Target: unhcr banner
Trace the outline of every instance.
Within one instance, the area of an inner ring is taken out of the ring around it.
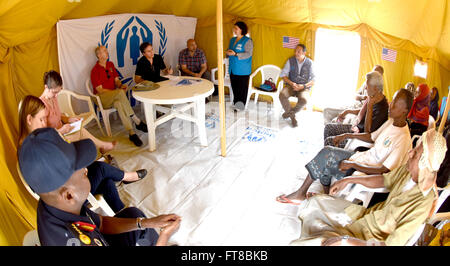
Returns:
[[[186,41],[190,38],[194,38],[197,18],[179,17],[171,15],[131,14],[118,14],[84,19],[62,20],[57,23],[57,32],[58,52],[60,69],[64,84],[64,88],[86,95],[85,83],[90,76],[90,72],[97,60],[94,50],[99,45],[106,46],[109,52],[109,60],[114,63],[124,84],[133,85],[133,78],[137,62],[141,55],[139,48],[141,43],[146,42],[153,44],[154,52],[162,56],[167,66],[171,65],[174,71],[178,62],[178,52],[186,47]]]

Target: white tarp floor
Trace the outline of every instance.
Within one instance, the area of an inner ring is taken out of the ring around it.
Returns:
[[[208,146],[202,147],[197,136],[197,127],[192,123],[175,119],[161,125],[156,129],[156,151],[149,152],[147,134],[137,131],[144,144],[140,147],[135,147],[128,139],[128,135],[118,119],[111,119],[113,136],[119,143],[111,154],[116,160],[120,168],[126,171],[133,171],[143,168],[148,169],[148,175],[144,179],[134,183],[118,186],[120,196],[125,205],[138,207],[149,217],[174,212],[182,217],[180,228],[171,238],[170,243],[180,245],[226,245],[243,246],[286,245],[300,236],[300,222],[296,215],[299,207],[275,202],[276,196],[284,193],[289,194],[301,185],[307,174],[304,166],[323,146],[323,120],[322,113],[303,110],[297,114],[298,128],[291,128],[290,119],[285,120],[271,115],[270,104],[259,102],[256,106],[252,100],[245,112],[234,113],[227,100],[226,105],[226,136],[227,152],[226,157],[221,157],[220,140],[219,106],[217,101],[211,101],[206,106],[206,122]],[[97,136],[102,136],[95,123],[90,123],[89,131]],[[134,108],[139,117],[145,119],[139,104]],[[320,184],[315,182],[310,190],[320,192]]]

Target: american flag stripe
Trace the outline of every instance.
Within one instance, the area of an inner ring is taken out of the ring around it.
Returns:
[[[296,48],[297,44],[299,44],[299,38],[284,36],[283,37],[283,42],[282,44],[283,48],[289,48],[293,49]]]
[[[387,61],[394,62],[396,61],[397,51],[395,50],[390,49],[386,48],[382,48],[382,59]]]

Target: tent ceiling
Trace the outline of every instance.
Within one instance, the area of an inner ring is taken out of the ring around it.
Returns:
[[[434,48],[443,56],[450,60],[450,19],[447,15],[450,8],[450,3],[446,0],[223,0],[224,12],[240,17],[257,18],[286,22],[306,22],[325,25],[342,26],[356,25],[364,23],[379,31],[402,39],[409,40],[421,48]],[[35,40],[54,26],[58,19],[73,19],[117,13],[149,13],[172,14],[179,16],[190,16],[200,18],[215,16],[215,0],[174,0],[170,1],[152,0],[138,0],[134,1],[114,0],[3,0],[0,9],[0,44],[7,47],[13,46]]]

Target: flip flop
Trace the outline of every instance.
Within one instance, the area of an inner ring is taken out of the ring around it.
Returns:
[[[298,206],[299,205],[300,205],[302,201],[300,200],[296,200],[294,199],[292,200],[288,198],[283,194],[283,195],[277,197],[276,200],[277,201],[281,203],[289,204]]]

